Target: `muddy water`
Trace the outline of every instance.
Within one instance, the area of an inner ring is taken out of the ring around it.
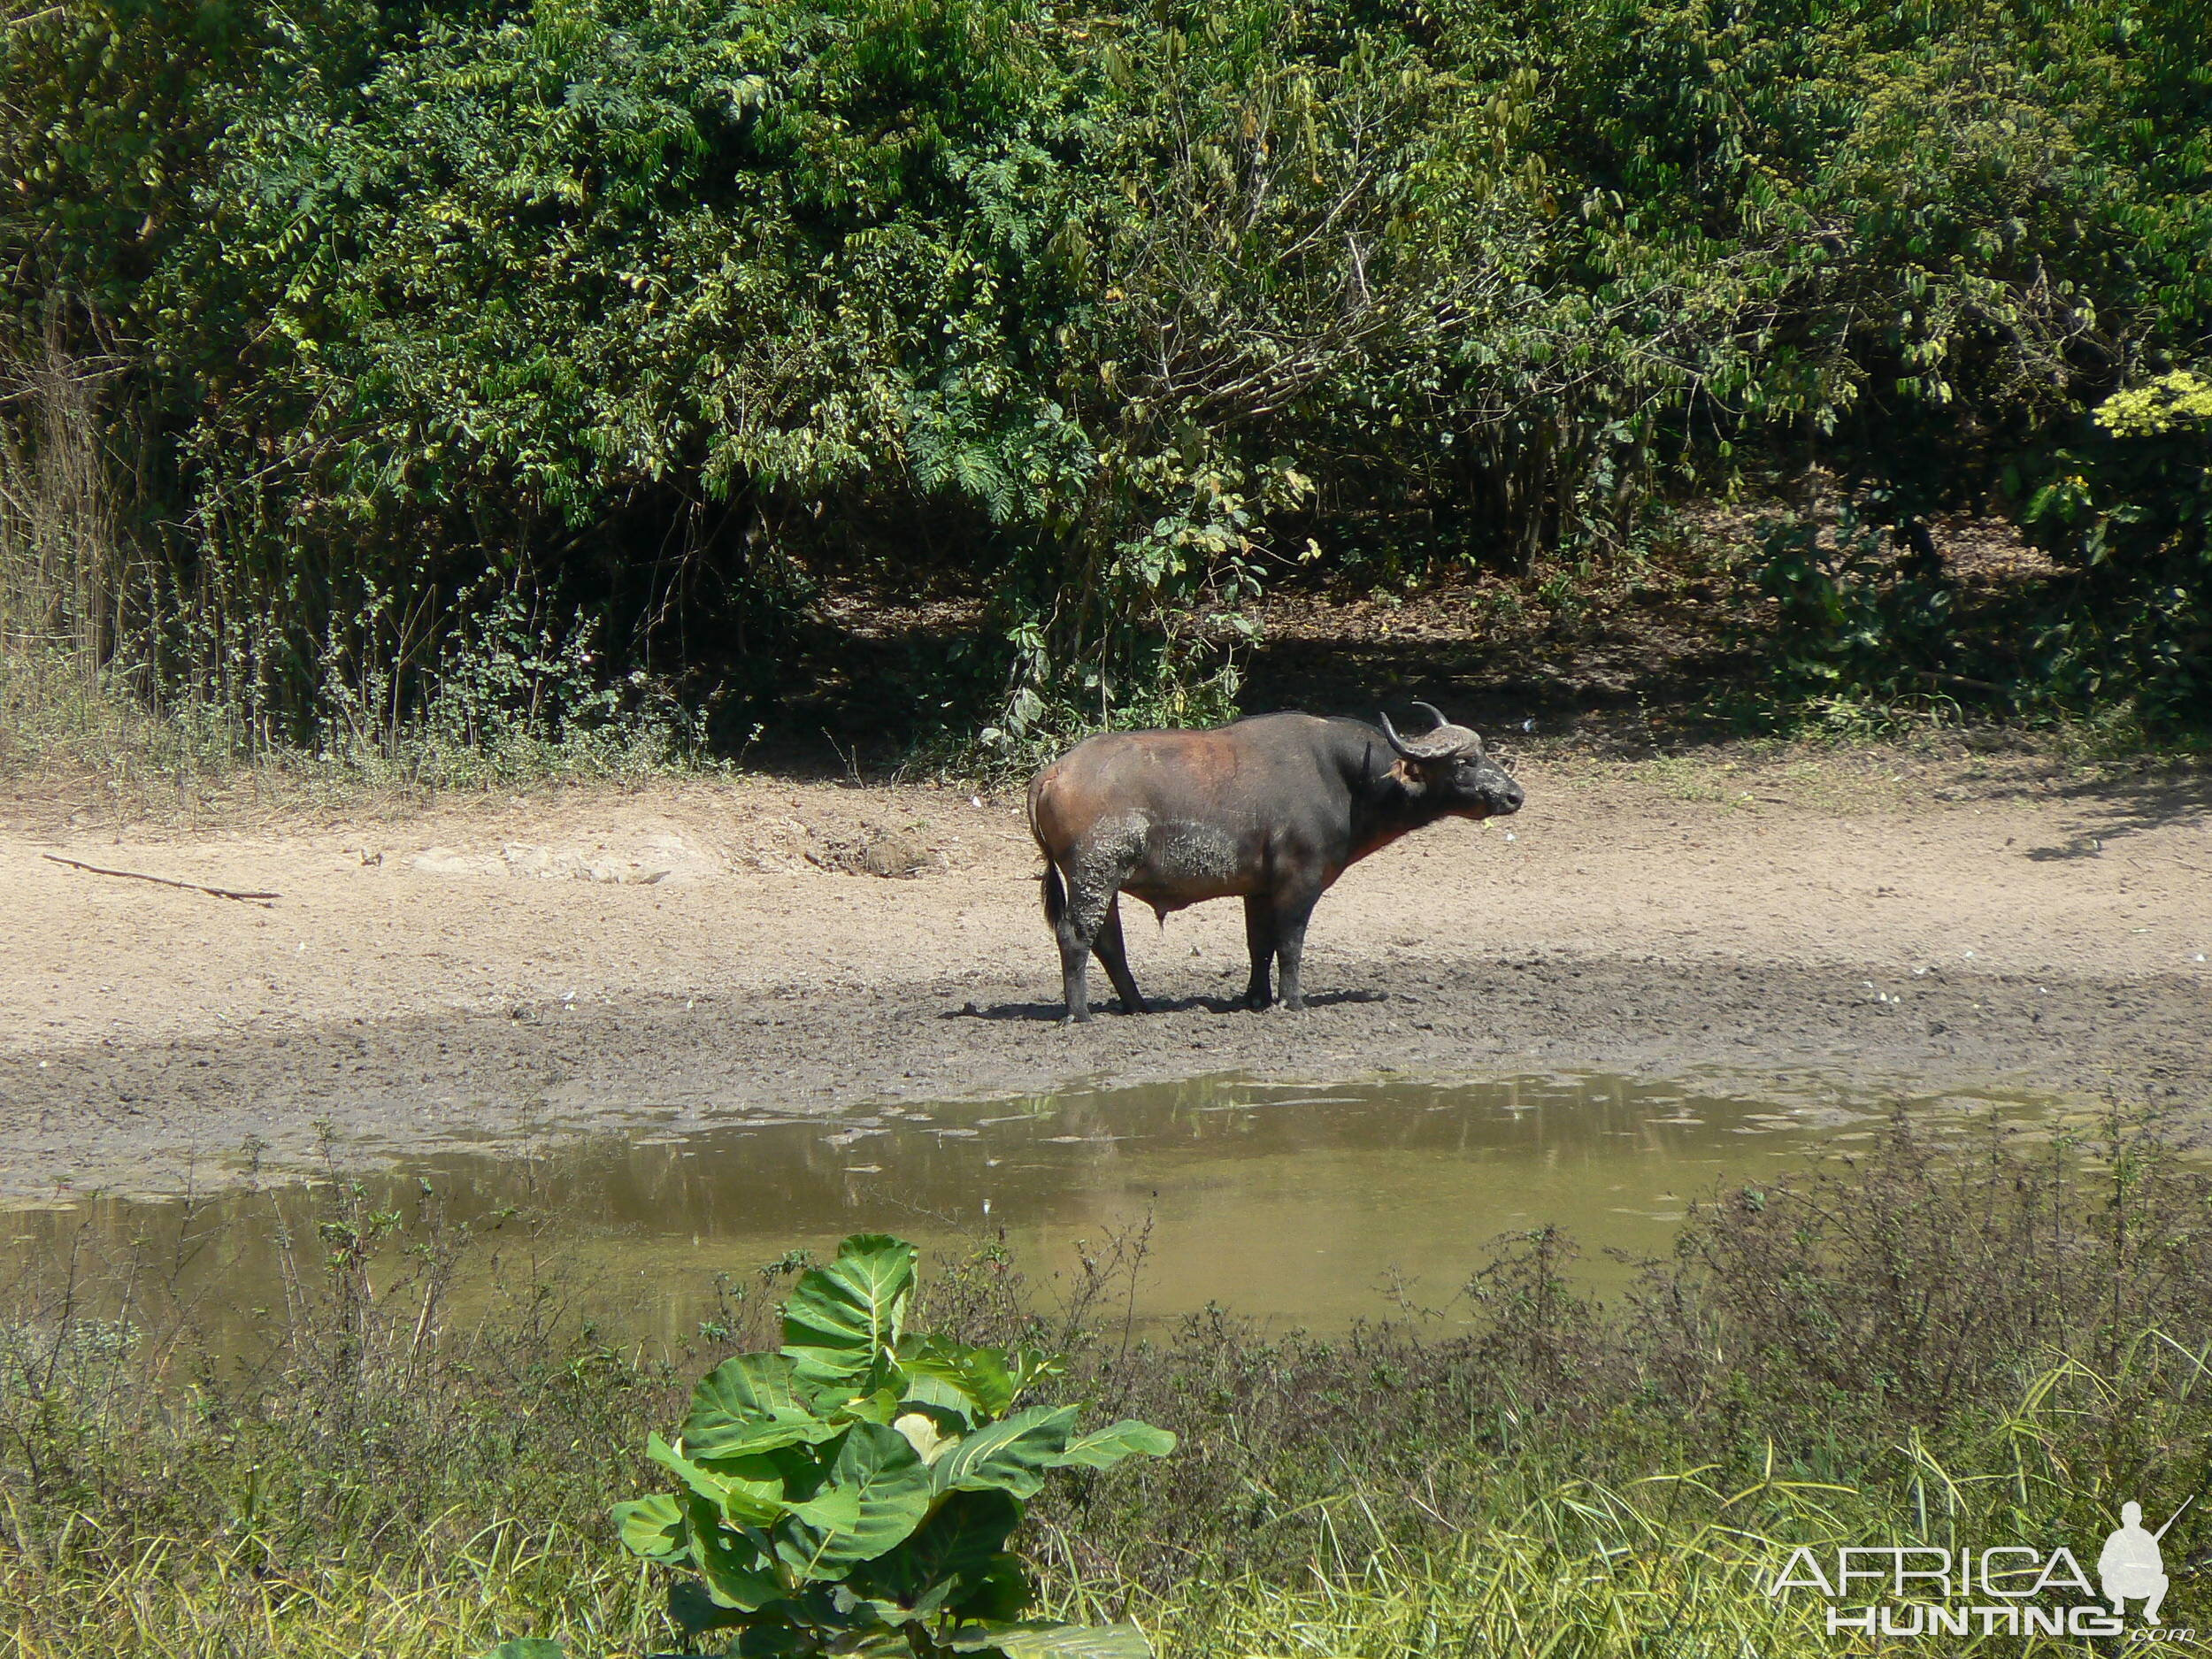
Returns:
[[[674,1341],[713,1312],[715,1274],[742,1275],[797,1247],[823,1250],[853,1230],[892,1231],[941,1249],[1003,1238],[1048,1301],[1070,1290],[1077,1249],[1142,1241],[1133,1311],[1148,1322],[1216,1302],[1282,1324],[1337,1328],[1397,1297],[1455,1316],[1455,1294],[1503,1233],[1556,1223],[1579,1241],[1584,1281],[1601,1294],[1618,1289],[1631,1272],[1616,1256],[1663,1253],[1691,1201],[1862,1142],[1900,1095],[1847,1094],[1816,1080],[1751,1095],[1715,1079],[1685,1084],[1576,1075],[1444,1085],[1383,1080],[1313,1088],[1223,1078],[953,1107],[905,1107],[836,1118],[738,1118],[687,1135],[646,1129],[584,1139],[520,1156],[513,1148],[448,1151],[392,1171],[241,1192],[197,1204],[102,1200],[0,1215],[0,1289],[76,1263],[88,1287],[123,1272],[212,1330],[221,1348],[250,1347],[252,1330],[281,1319],[289,1281],[313,1281],[342,1225],[384,1229],[368,1259],[369,1281],[403,1289],[418,1248],[464,1238],[457,1306],[489,1286],[549,1282],[622,1337]],[[2018,1097],[1955,1094],[1905,1100],[1916,1117],[1956,1122],[2039,1110]]]

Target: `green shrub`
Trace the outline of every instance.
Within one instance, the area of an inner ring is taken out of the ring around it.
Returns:
[[[1134,1626],[1089,1627],[1021,1618],[1033,1595],[1025,1571],[1005,1545],[1052,1469],[1109,1469],[1129,1455],[1166,1455],[1175,1436],[1133,1419],[1079,1433],[1076,1404],[1016,1406],[1036,1385],[1060,1373],[1061,1362],[1041,1352],[985,1348],[904,1330],[914,1286],[914,1247],[881,1234],[845,1240],[833,1263],[803,1274],[784,1309],[784,1348],[729,1358],[702,1379],[674,1441],[651,1436],[647,1455],[680,1481],[678,1492],[618,1504],[613,1516],[625,1547],[647,1561],[696,1572],[670,1592],[670,1617],[688,1634],[734,1628],[732,1655],[854,1654],[926,1659],[959,1652],[1021,1659],[1146,1659],[1150,1647]]]
[[[2144,723],[2153,728],[2204,725],[2212,708],[2212,377],[2183,369],[2117,393],[2100,403],[2077,442],[2055,452],[2046,480],[2029,498],[2024,515],[2032,534],[2066,566],[2063,613],[2047,626],[2037,642],[2043,672],[2056,693],[2080,705],[2114,704],[2132,699]]]
[[[1777,602],[1774,634],[1768,642],[1780,672],[1774,689],[1785,702],[1815,703],[1850,693],[1893,699],[1922,692],[1951,642],[1953,595],[1938,572],[1898,557],[1886,531],[1847,502],[1832,530],[1809,518],[1790,517],[1767,528],[1755,572],[1763,590]]]
[[[1985,495],[2131,370],[2199,350],[2212,311],[2201,0],[1812,7],[1799,0],[1553,0],[1395,8],[1307,0],[1056,8],[1032,0],[816,0],[770,7],[583,0],[376,7],[60,0],[7,16],[0,202],[0,615],[61,618],[141,695],[199,698],[250,746],[346,740],[373,688],[379,722],[430,718],[449,642],[482,634],[502,595],[528,588],[572,641],[579,609],[606,660],[580,703],[670,663],[754,702],[803,697],[856,590],[957,588],[971,610],[898,718],[1006,736],[1205,713],[1226,701],[1260,591],[1302,569],[1367,580],[1465,562],[1524,572],[1561,548],[1597,559],[1636,538],[1655,492],[1831,467],[1904,528]],[[2157,572],[2123,593],[2092,572],[2045,654],[2084,697],[2187,701],[2198,614]],[[2090,472],[2083,521],[2115,522],[2128,481]]]

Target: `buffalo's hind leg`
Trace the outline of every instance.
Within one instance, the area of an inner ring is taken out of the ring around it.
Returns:
[[[1063,964],[1064,1007],[1064,1023],[1087,1021],[1089,1017],[1087,975],[1089,949],[1070,887],[1059,866],[1048,856],[1047,865],[1040,879],[1045,916],[1054,933]]]
[[[1118,902],[1118,893],[1110,899],[1094,947],[1120,998],[1125,1014],[1135,1015],[1148,1012],[1147,1004],[1140,993],[1127,963]]]
[[[1130,825],[1116,825],[1110,833],[1079,841],[1055,864],[1064,882],[1062,902],[1056,912],[1049,910],[1061,955],[1067,1021],[1076,1023],[1089,1019],[1087,978],[1087,958],[1096,949],[1130,1011],[1141,1011],[1142,1004],[1126,965],[1118,911],[1118,891],[1142,854],[1141,833]]]
[[[1133,980],[1125,983],[1127,972],[1119,932],[1116,886],[1086,885],[1079,872],[1067,880],[1063,908],[1052,918],[1062,962],[1067,1023],[1086,1023],[1091,1018],[1087,989],[1087,964],[1092,952],[1097,949],[1118,990],[1127,996],[1134,992]]]
[[[1302,993],[1302,949],[1307,927],[1318,897],[1317,894],[1300,894],[1278,901],[1273,909],[1279,966],[1280,1005],[1287,1011],[1302,1011],[1306,1006]]]
[[[1246,933],[1250,965],[1250,977],[1245,997],[1246,1005],[1256,1011],[1267,1010],[1272,1001],[1271,968],[1278,944],[1273,901],[1264,894],[1252,894],[1244,899]]]
[[[1062,964],[1065,1023],[1086,1023],[1091,1018],[1087,989],[1087,966],[1092,947],[1072,913],[1056,918],[1055,931]]]

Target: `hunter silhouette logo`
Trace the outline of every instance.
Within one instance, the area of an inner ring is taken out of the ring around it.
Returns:
[[[2126,1600],[2139,1598],[2143,1601],[2142,1616],[2147,1624],[2161,1624],[2160,1610],[2170,1583],[2164,1570],[2159,1541],[2193,1499],[2189,1499],[2154,1533],[2142,1529],[2140,1505],[2131,1501],[2122,1506],[2122,1526],[2108,1536],[2098,1560],[2101,1587],[2115,1615],[2124,1617]]]
[[[1828,1555],[1798,1547],[1766,1587],[1769,1597],[1813,1590],[1829,1603],[1824,1609],[1827,1632],[1896,1637],[1978,1635],[2111,1637],[2129,1636],[2128,1602],[2139,1602],[2140,1624],[2134,1627],[2134,1639],[2162,1644],[2193,1644],[2198,1632],[2167,1626],[2162,1615],[2170,1584],[2160,1545],[2164,1536],[2193,1502],[2192,1496],[2154,1532],[2143,1527],[2141,1504],[2128,1501],[2097,1557],[2094,1586],[2072,1550],[2011,1545],[1840,1547]]]

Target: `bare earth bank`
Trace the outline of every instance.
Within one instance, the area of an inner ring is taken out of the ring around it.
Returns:
[[[1254,1016],[1230,1006],[1245,974],[1238,907],[1129,918],[1133,965],[1163,1013],[1058,1027],[1056,962],[1036,905],[1035,858],[1016,803],[923,789],[856,789],[762,780],[462,801],[309,821],[228,813],[171,825],[111,825],[24,794],[0,812],[0,1193],[26,1198],[61,1182],[161,1191],[217,1176],[250,1141],[286,1164],[310,1157],[326,1127],[356,1156],[460,1138],[504,1141],[646,1117],[685,1125],[747,1110],[804,1110],[1238,1071],[1322,1080],[1384,1071],[1472,1075],[1573,1070],[1846,1076],[1877,1084],[2010,1084],[2212,1108],[2212,798],[2201,779],[2090,786],[1990,765],[1868,757],[1617,765],[1559,756],[1522,765],[1531,804],[1509,824],[1440,826],[1350,872],[1318,910],[1308,949],[1309,1014]],[[279,897],[265,905],[72,868],[53,858]]]

